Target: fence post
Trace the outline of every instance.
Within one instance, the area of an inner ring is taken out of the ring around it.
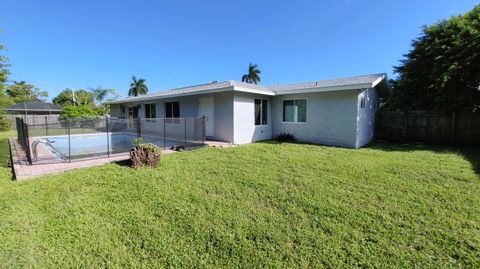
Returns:
[[[139,118],[136,119],[137,123],[136,122],[137,130],[137,136],[140,137],[141,137],[141,119]],[[135,122],[135,119],[134,120]]]
[[[453,146],[455,144],[456,128],[456,112],[452,112],[451,121],[451,127],[450,138],[450,142]]]
[[[163,124],[164,140],[164,150],[166,147],[166,118],[163,118]]]
[[[28,125],[22,120],[22,128],[24,131],[24,139],[26,147],[27,159],[29,164],[31,165],[32,163],[31,153],[30,149],[30,145],[28,129]]]
[[[106,123],[106,128],[107,144],[107,157],[110,157],[109,151],[110,149],[110,143],[109,130],[109,126],[108,117],[105,117]],[[97,125],[98,127],[98,122]]]
[[[201,118],[203,118],[203,135],[202,139],[203,141],[201,142],[205,143],[206,137],[206,119],[205,115]]]
[[[187,144],[186,140],[187,142],[187,119],[188,118],[184,117],[184,144],[185,148]]]
[[[48,136],[48,127],[47,116],[44,117],[45,121],[45,128],[46,136]]]
[[[69,157],[68,155],[69,160],[67,161],[71,162],[71,147],[70,132],[70,122],[71,121],[67,120],[67,124],[68,140],[68,145]]]

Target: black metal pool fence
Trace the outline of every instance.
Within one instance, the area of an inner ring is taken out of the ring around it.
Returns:
[[[26,124],[22,118],[16,118],[16,126],[18,143],[24,151],[26,160],[29,164],[55,162],[67,162],[77,159],[104,156],[108,157],[112,154],[129,152],[133,146],[135,139],[141,138],[144,143],[153,143],[162,148],[169,148],[173,146],[194,147],[204,145],[205,141],[205,117],[165,118],[139,118],[127,119],[108,117],[82,117],[80,118],[71,118],[54,122],[46,120],[44,124]]]

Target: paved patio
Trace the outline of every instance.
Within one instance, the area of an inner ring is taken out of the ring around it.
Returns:
[[[108,163],[127,160],[129,159],[129,153],[125,153],[113,154],[108,157],[104,156],[93,157],[86,159],[79,159],[68,161],[62,161],[57,158],[54,158],[48,150],[39,148],[38,156],[40,160],[33,163],[35,164],[29,165],[26,159],[26,155],[21,146],[17,142],[17,138],[9,138],[10,149],[11,153],[11,163],[14,174],[14,178],[17,180],[23,180],[44,175],[61,173],[67,171],[75,169],[84,168],[102,165]],[[205,145],[212,147],[218,147],[220,148],[237,146],[229,143],[218,141],[205,141]],[[176,151],[168,150],[164,150],[163,153],[166,154],[174,153]]]

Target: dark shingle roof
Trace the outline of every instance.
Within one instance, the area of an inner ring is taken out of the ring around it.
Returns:
[[[61,111],[62,107],[58,105],[50,103],[38,102],[20,102],[6,108],[6,111],[26,111],[24,110],[31,111]]]

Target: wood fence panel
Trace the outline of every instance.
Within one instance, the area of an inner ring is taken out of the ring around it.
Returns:
[[[409,111],[405,112],[391,111],[379,111],[377,114],[376,129],[376,137],[382,139],[400,141],[423,142],[433,144],[450,144],[466,146],[480,146],[480,113],[444,113],[433,111]]]
[[[24,122],[29,125],[39,125],[59,123],[60,117],[57,113],[57,115],[16,115],[9,114],[5,115],[8,120],[12,122],[11,126],[12,130],[16,130],[16,124],[12,124],[15,122],[15,118],[19,117],[20,118],[24,119]]]

